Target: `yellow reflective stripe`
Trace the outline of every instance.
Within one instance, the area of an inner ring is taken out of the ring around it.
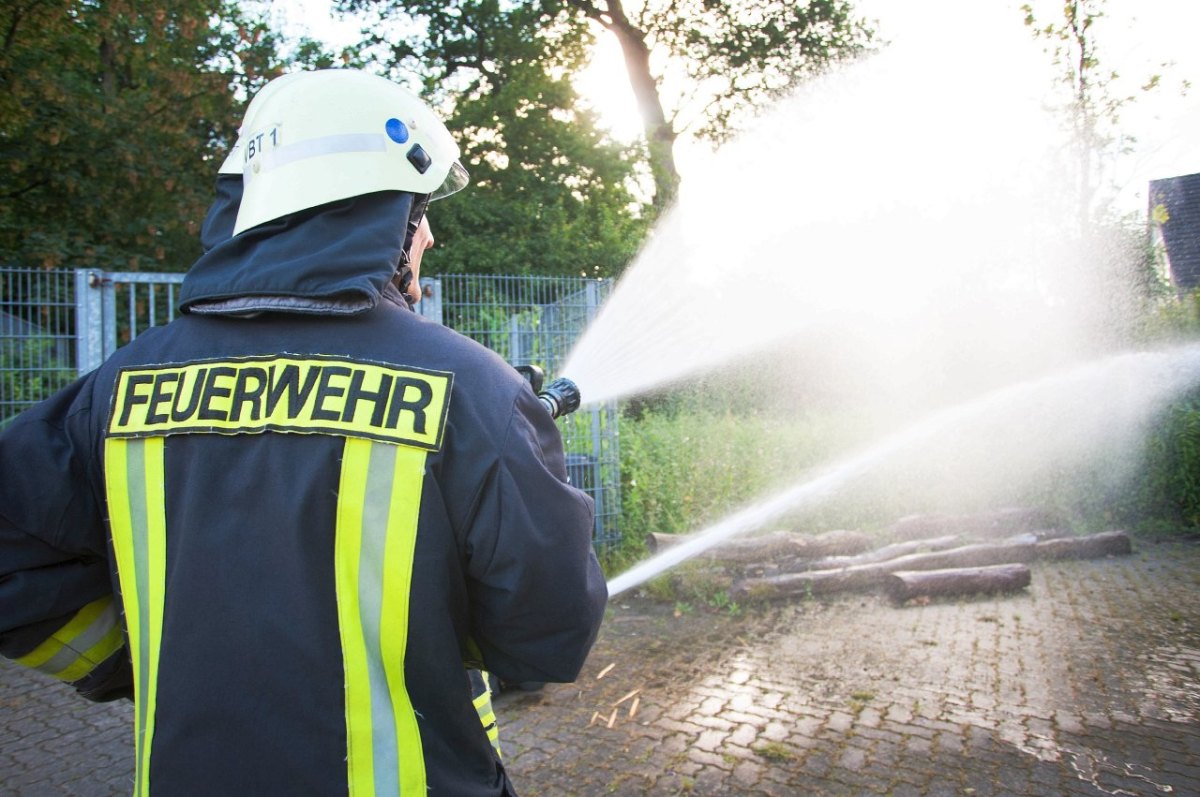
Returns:
[[[133,666],[135,702],[135,797],[148,796],[150,753],[153,737],[159,648],[161,642],[165,579],[165,525],[164,442],[161,436],[129,440],[110,438],[105,441],[105,473],[107,500]]]
[[[373,451],[391,455],[393,474],[383,572],[382,657],[397,724],[397,749],[400,762],[400,794],[426,794],[424,760],[418,724],[405,682],[404,663],[406,654],[412,578],[420,504],[427,452],[414,448],[373,443]]]
[[[480,718],[481,723],[490,742],[498,757],[502,756],[497,721],[492,702],[492,692],[488,685],[490,676],[485,672],[481,672],[485,685],[485,690],[473,699],[473,704]]]
[[[347,760],[349,795],[399,794],[424,795],[427,787],[419,729],[404,679],[410,592],[417,523],[426,454],[423,450],[347,437],[344,448],[340,479],[335,544],[335,579],[346,686]]]
[[[502,758],[502,752],[499,737],[498,726],[493,723],[490,727],[486,728],[486,735],[498,758]]]
[[[66,682],[73,682],[86,676],[121,648],[123,639],[113,598],[109,595],[96,600],[82,608],[70,620],[30,653],[17,659],[17,663],[39,670]]]
[[[370,692],[362,687],[368,684],[365,641],[359,620],[358,591],[363,501],[360,495],[365,488],[367,463],[362,446],[354,439],[347,439],[344,447],[338,499],[335,539],[335,579],[346,692],[347,761],[349,793],[351,797],[374,794],[372,751],[370,742],[371,718]]]

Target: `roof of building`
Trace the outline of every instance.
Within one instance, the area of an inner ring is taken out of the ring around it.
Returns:
[[[1200,286],[1200,173],[1150,181],[1150,217],[1159,228],[1166,246],[1168,262],[1172,281],[1178,288],[1190,288]]]

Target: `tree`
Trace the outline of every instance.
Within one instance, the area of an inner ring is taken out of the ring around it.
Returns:
[[[1045,48],[1058,72],[1056,80],[1066,91],[1066,99],[1057,110],[1063,120],[1067,139],[1065,164],[1064,238],[1070,246],[1065,265],[1075,267],[1067,286],[1069,299],[1094,303],[1106,310],[1095,317],[1092,338],[1122,346],[1145,325],[1143,300],[1156,298],[1165,288],[1145,234],[1145,220],[1139,215],[1122,217],[1111,206],[1116,193],[1110,177],[1115,160],[1129,153],[1137,139],[1121,131],[1121,113],[1143,93],[1157,89],[1162,84],[1162,74],[1149,75],[1136,90],[1127,87],[1119,71],[1103,64],[1097,26],[1104,17],[1107,0],[1062,0],[1061,16],[1051,21],[1039,18],[1031,4],[1021,6],[1025,24]]]
[[[44,267],[95,266],[111,269],[185,270],[200,252],[196,236],[211,196],[217,168],[236,131],[240,99],[279,70],[274,54],[275,41],[261,24],[249,23],[233,2],[225,0],[174,0],[152,5],[126,0],[16,0],[0,10],[0,138],[0,262]]]
[[[441,273],[557,274],[607,277],[616,275],[636,253],[647,223],[643,205],[633,191],[638,152],[609,139],[592,114],[582,109],[569,77],[585,58],[589,32],[565,13],[551,15],[531,6],[487,0],[396,2],[389,0],[344,0],[343,9],[377,15],[368,44],[397,80],[404,74],[420,76],[426,96],[443,108],[450,128],[458,138],[472,182],[467,192],[434,205],[430,214],[440,246],[427,263]]]
[[[717,144],[738,130],[740,119],[836,62],[860,54],[872,41],[872,31],[865,22],[855,17],[849,0],[742,0],[734,4],[720,0],[646,0],[636,6],[623,0],[527,0],[437,3],[390,0],[341,0],[344,10],[385,9],[380,18],[407,12],[429,21],[429,52],[442,52],[448,64],[471,64],[476,69],[507,58],[507,52],[488,48],[503,42],[489,35],[498,19],[507,27],[518,23],[530,26],[523,35],[553,44],[541,54],[525,53],[526,57],[556,60],[563,49],[574,50],[582,40],[580,28],[597,26],[616,37],[623,51],[628,78],[642,116],[648,167],[654,183],[653,204],[660,209],[670,205],[680,181],[673,154],[675,143],[686,131]],[[548,69],[563,69],[561,62]]]
[[[739,129],[739,120],[839,61],[863,53],[874,35],[865,21],[855,18],[851,4],[845,0],[745,0],[735,3],[718,0],[646,0],[636,6],[621,0],[562,0],[564,5],[610,32],[620,43],[630,84],[640,109],[655,187],[655,206],[666,207],[674,197],[679,181],[673,151],[679,136],[690,129],[699,138],[719,144]]]
[[[1102,64],[1096,26],[1105,15],[1106,0],[1063,0],[1061,18],[1048,22],[1038,18],[1030,4],[1021,6],[1025,24],[1037,39],[1043,41],[1055,67],[1059,69],[1058,80],[1067,91],[1067,98],[1060,110],[1066,125],[1072,165],[1073,202],[1079,236],[1086,238],[1108,213],[1107,204],[1111,197],[1105,194],[1108,169],[1115,158],[1128,153],[1135,139],[1119,133],[1122,110],[1139,98],[1135,92],[1122,90],[1121,73]],[[1151,91],[1161,85],[1162,75],[1156,74],[1148,77],[1141,86],[1142,91]]]

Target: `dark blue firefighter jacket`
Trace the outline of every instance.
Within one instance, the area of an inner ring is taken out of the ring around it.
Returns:
[[[331,205],[227,238],[228,203],[218,199],[205,226],[207,252],[190,271],[180,300],[186,312],[170,324],[142,333],[97,370],[18,418],[0,437],[0,653],[58,676],[94,700],[135,694],[138,795],[502,794],[510,787],[474,708],[465,662],[511,682],[574,680],[595,638],[607,595],[591,544],[592,506],[589,497],[568,484],[559,432],[523,379],[499,357],[475,343],[410,311],[389,281],[396,267],[408,195],[387,193]]]

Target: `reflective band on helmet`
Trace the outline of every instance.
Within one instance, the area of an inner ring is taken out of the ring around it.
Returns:
[[[133,665],[135,705],[135,797],[150,795],[149,773],[151,748],[154,732],[158,669],[163,624],[166,552],[164,437],[124,439],[109,437],[105,442],[105,474],[107,501]]]
[[[124,641],[116,609],[112,596],[106,596],[85,606],[67,623],[31,652],[17,659],[17,663],[33,668],[67,682],[74,682],[87,676],[98,666],[122,648]]]
[[[258,157],[248,157],[243,168],[246,180],[252,179],[254,175],[307,159],[335,154],[370,152],[385,152],[388,146],[388,138],[382,134],[363,133],[359,134],[340,134],[305,140],[291,144],[263,149]]]
[[[246,147],[242,167],[244,179],[248,182],[256,176],[293,163],[312,158],[337,154],[379,152],[386,152],[390,144],[387,135],[370,133],[340,134],[305,140],[285,145],[273,144],[278,140],[277,127],[252,137],[253,147]],[[469,174],[459,161],[453,161],[441,185],[430,193],[430,200],[440,199],[457,192],[469,185]],[[229,157],[231,161],[243,147],[240,142]],[[228,169],[228,162],[221,172]]]
[[[376,442],[359,438],[345,439],[338,496],[335,541],[335,579],[346,688],[347,767],[350,797],[369,795],[426,795],[426,775],[417,717],[406,687],[404,668],[408,637],[409,601],[426,452],[415,447]]]

